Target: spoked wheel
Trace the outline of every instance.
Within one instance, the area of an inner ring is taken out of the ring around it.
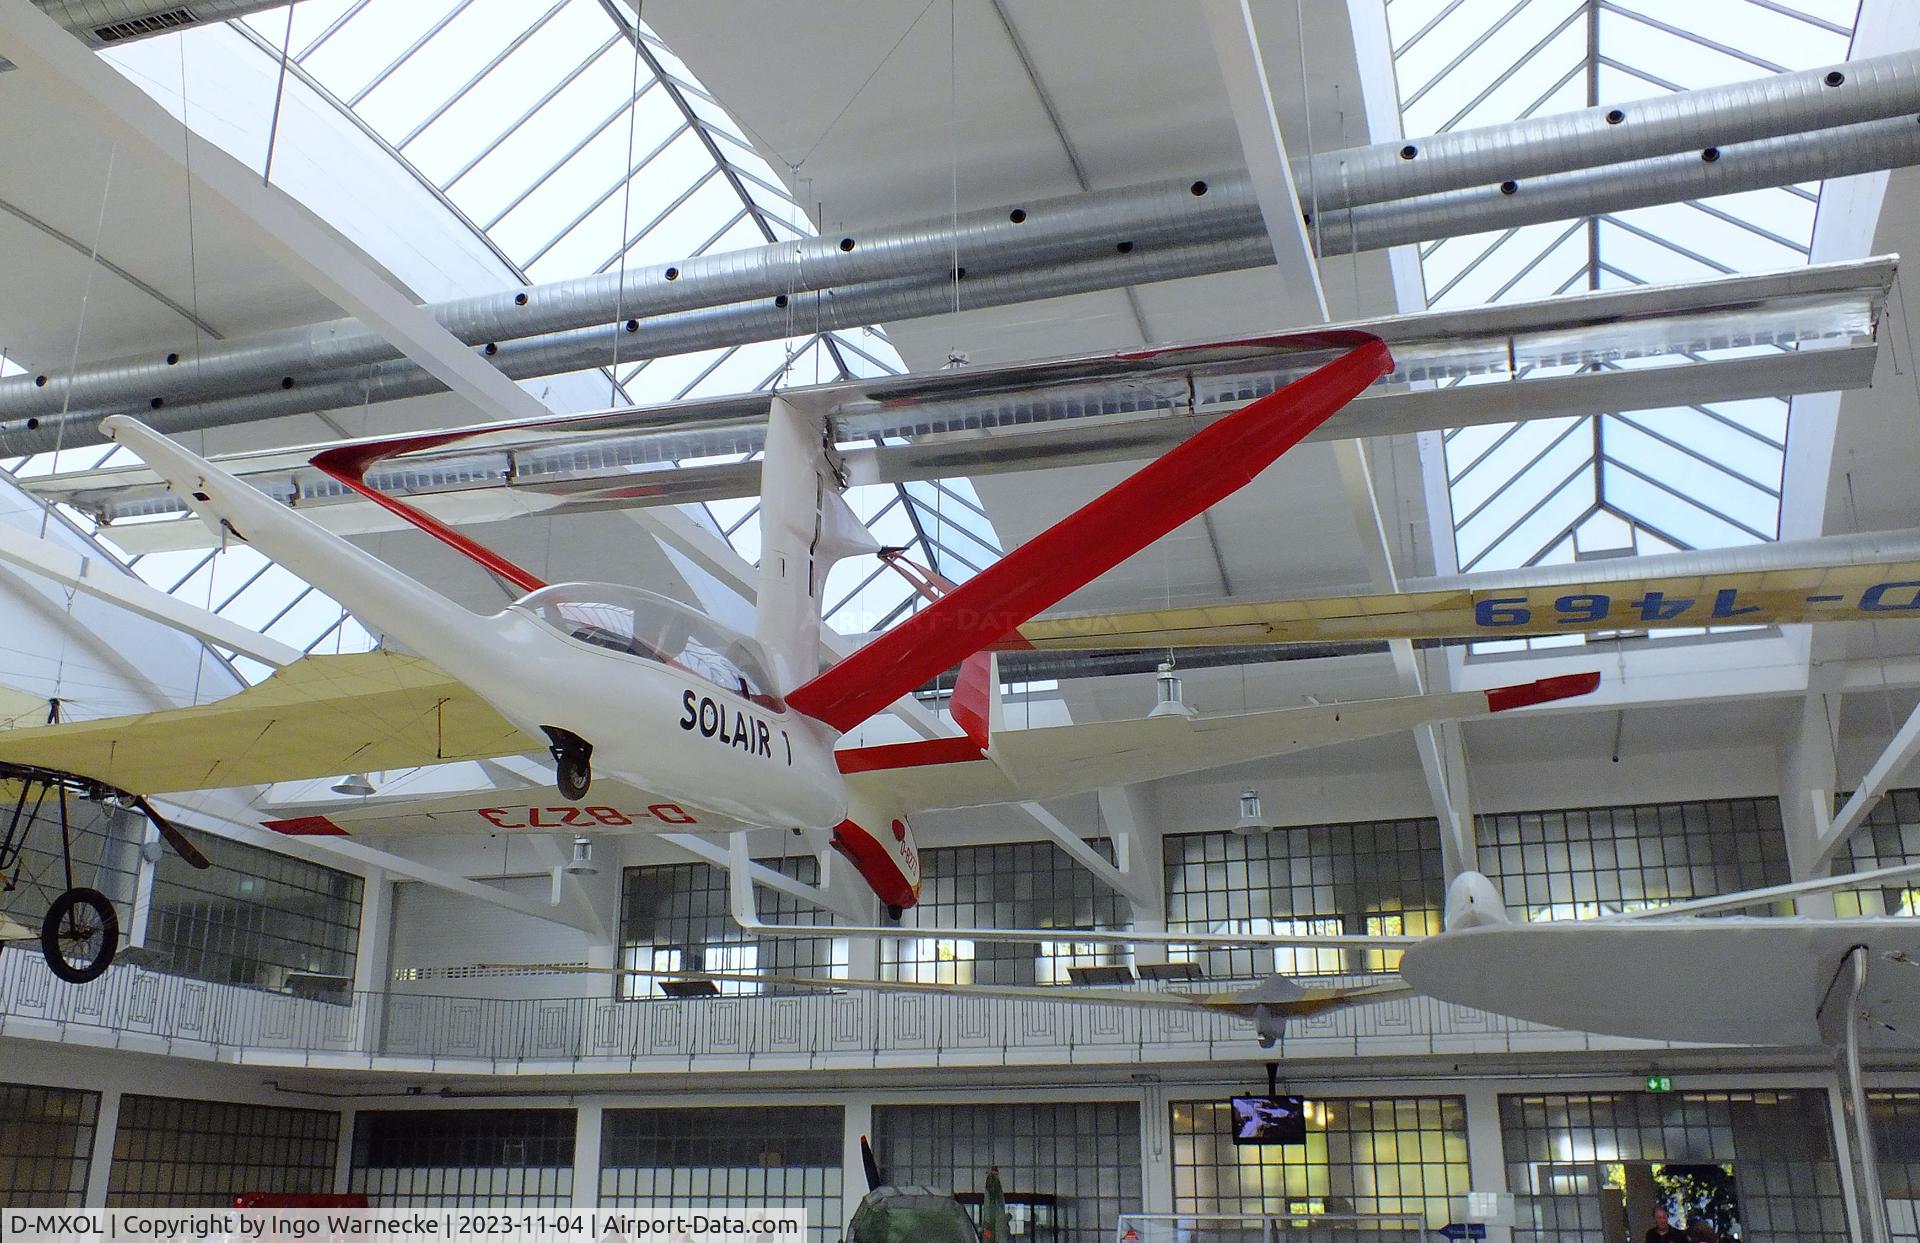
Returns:
[[[110,966],[118,946],[119,934],[117,916],[109,900],[96,889],[77,887],[62,892],[50,905],[42,925],[40,938],[45,962],[57,977],[76,984],[87,983],[101,976]]]

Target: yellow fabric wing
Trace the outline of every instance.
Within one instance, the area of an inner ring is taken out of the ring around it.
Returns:
[[[258,684],[226,699],[195,707],[0,732],[0,760],[87,776],[131,793],[146,795],[307,779],[525,753],[541,748],[462,684],[422,659],[381,651],[360,654],[305,657]]]
[[[1019,627],[1019,635],[1036,648],[1115,650],[1164,647],[1431,638],[1498,639],[1564,633],[1892,619],[1920,617],[1920,562],[1896,562],[1594,581],[1527,587],[1495,587],[1244,602],[1112,614],[1041,618]]]

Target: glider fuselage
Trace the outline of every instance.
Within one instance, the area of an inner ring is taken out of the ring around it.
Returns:
[[[448,635],[419,653],[456,676],[523,731],[542,740],[551,726],[593,741],[592,769],[693,809],[705,809],[745,823],[779,828],[832,828],[848,815],[847,789],[833,759],[833,737],[823,726],[788,710],[766,685],[754,643],[671,601],[626,587],[603,584],[563,584],[534,593],[481,622],[482,635]]]

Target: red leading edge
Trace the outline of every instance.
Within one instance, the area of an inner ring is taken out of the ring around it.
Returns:
[[[544,581],[491,550],[456,531],[421,510],[385,494],[365,482],[364,475],[375,463],[393,456],[440,447],[472,436],[471,431],[457,431],[347,445],[325,451],[311,458],[311,465],[345,486],[453,548],[491,572],[529,593],[547,585]]]
[[[888,707],[896,699],[1005,636],[1032,617],[1241,488],[1394,366],[1385,343],[1367,333],[1343,333],[1351,349],[1344,355],[1203,430],[940,599],[788,695],[788,705],[843,732]]]

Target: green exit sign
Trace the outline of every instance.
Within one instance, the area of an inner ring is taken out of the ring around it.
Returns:
[[[1647,1092],[1662,1093],[1672,1091],[1672,1080],[1670,1076],[1660,1075],[1650,1075],[1644,1080]]]

